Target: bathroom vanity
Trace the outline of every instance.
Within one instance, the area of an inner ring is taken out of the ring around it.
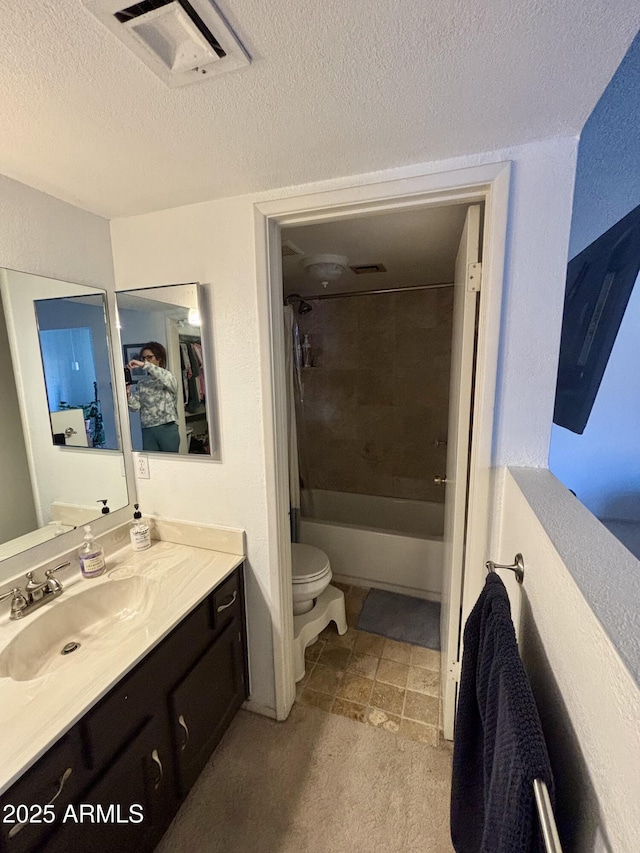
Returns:
[[[41,629],[52,638],[58,630],[54,609],[67,605],[67,624],[92,605],[86,594],[107,602],[110,590],[122,590],[137,603],[120,611],[114,624],[99,619],[95,631],[85,630],[81,647],[65,658],[53,657],[44,661],[43,671],[30,671],[21,659],[20,633],[30,626],[3,622],[0,627],[8,636],[0,642],[0,718],[4,744],[0,745],[0,851],[61,853],[153,850],[248,693],[242,557],[156,540],[148,551],[135,553],[126,548],[109,558],[107,575],[96,581],[78,581],[33,620],[52,614]],[[126,586],[108,587],[135,578]]]

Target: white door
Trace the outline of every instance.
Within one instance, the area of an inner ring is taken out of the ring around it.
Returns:
[[[479,284],[480,206],[474,205],[469,207],[456,260],[454,287],[453,327],[452,338],[445,506],[443,586],[440,627],[442,659],[443,722],[444,734],[447,739],[453,739],[457,686],[459,679],[459,641],[467,502],[467,482],[468,478],[476,311]]]

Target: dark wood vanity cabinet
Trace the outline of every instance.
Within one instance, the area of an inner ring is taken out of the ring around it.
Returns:
[[[53,800],[54,824],[29,822],[16,832],[16,824],[0,824],[0,852],[101,853],[111,849],[139,853],[154,849],[248,693],[242,567],[237,568],[79,722],[0,798],[0,820],[13,805],[40,807]]]

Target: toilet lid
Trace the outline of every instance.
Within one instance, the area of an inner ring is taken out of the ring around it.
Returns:
[[[293,583],[301,583],[315,579],[323,575],[330,567],[329,559],[323,551],[316,547],[298,543],[292,543],[291,547],[292,557],[292,575]]]

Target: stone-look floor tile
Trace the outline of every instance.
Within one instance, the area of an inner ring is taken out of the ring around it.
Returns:
[[[355,652],[373,655],[380,657],[384,646],[384,638],[377,635],[367,633],[367,632],[358,631],[354,647]]]
[[[412,740],[421,742],[433,746],[439,746],[439,738],[438,731],[435,727],[402,718],[400,725],[400,735]]]
[[[334,701],[334,697],[311,689],[307,687],[303,690],[299,700],[301,704],[313,707],[316,707],[326,711],[331,711]]]
[[[310,676],[316,666],[314,662],[305,661],[305,672],[302,679],[296,683],[296,694],[298,694],[307,684],[309,680]]]
[[[399,663],[391,660],[381,659],[378,668],[376,675],[376,680],[384,683],[393,685],[400,688],[405,688],[407,683],[409,668],[408,664]]]
[[[342,635],[336,633],[336,634],[330,636],[324,641],[325,645],[325,648],[344,648],[352,650],[357,636],[357,631],[353,628],[349,627],[346,633]]]
[[[410,659],[412,647],[411,645],[388,639],[385,639],[383,650],[381,657],[398,662],[406,664],[410,664]]]
[[[336,695],[339,698],[365,705],[368,704],[374,683],[372,679],[353,674],[347,672],[344,677]]]
[[[318,663],[340,671],[344,671],[351,655],[351,650],[347,648],[334,647],[326,646],[318,659]]]
[[[436,728],[438,727],[439,704],[439,698],[411,691],[407,691],[403,713],[403,717],[415,721],[427,724]]]
[[[359,722],[365,722],[366,707],[343,699],[335,699],[331,708],[332,713],[340,715]]]
[[[379,658],[376,656],[358,652],[354,652],[351,657],[347,666],[347,672],[356,674],[367,678],[374,679],[375,677],[379,662]]]
[[[428,669],[435,671],[440,671],[441,662],[440,657],[440,652],[438,651],[417,646],[411,646],[411,657],[410,661],[411,665]]]
[[[388,731],[395,732],[399,732],[401,720],[399,716],[388,713],[378,708],[369,707],[367,710],[366,722],[371,725],[377,728],[382,728]]]
[[[309,678],[308,688],[319,692],[328,694],[335,697],[339,686],[343,679],[344,673],[317,663]]]
[[[404,703],[405,691],[392,685],[385,684],[375,681],[374,685],[369,703],[370,706],[394,715],[401,715]]]
[[[348,597],[354,599],[358,599],[363,600],[369,592],[369,588],[352,585],[348,591]]]
[[[410,665],[407,683],[407,690],[430,695],[438,698],[440,694],[440,673],[433,671],[413,666]]]
[[[320,656],[325,646],[325,641],[319,639],[312,645],[306,647],[305,652],[305,660],[308,661],[316,662]]]
[[[362,601],[359,599],[353,599],[347,596],[345,603],[345,610],[348,624],[352,625],[356,627],[362,608]]]

